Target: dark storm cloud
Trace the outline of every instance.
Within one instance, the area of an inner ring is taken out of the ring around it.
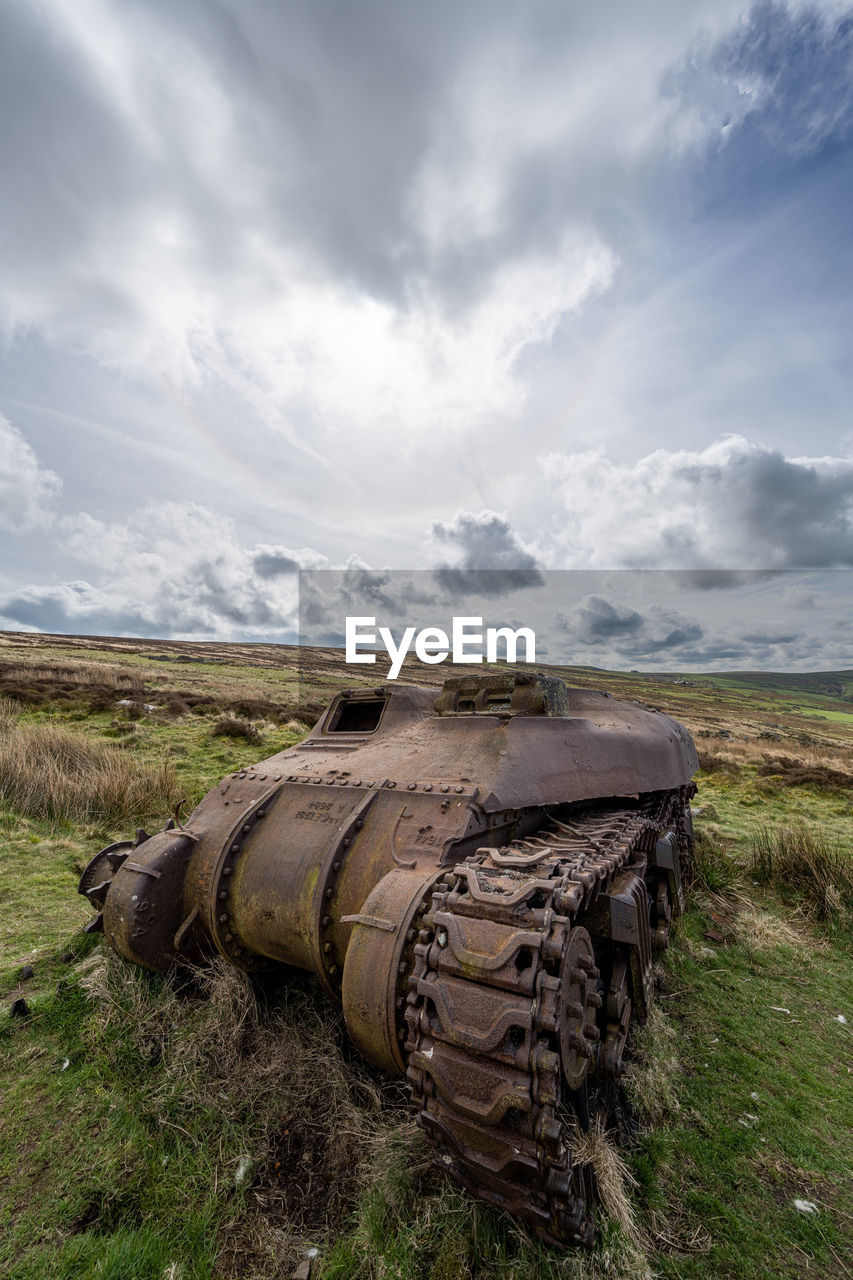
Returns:
[[[503,515],[485,510],[478,513],[461,510],[450,522],[435,521],[430,528],[430,539],[441,562],[434,572],[441,589],[452,595],[501,596],[524,588],[541,585],[542,577],[535,556],[524,546],[509,521]]]
[[[778,571],[770,570],[764,571],[752,569],[748,570],[685,570],[673,571],[684,588],[693,588],[705,591],[724,591],[758,579],[771,577]]]
[[[444,568],[434,570],[434,576],[442,591],[457,597],[475,596],[484,598],[505,596],[525,587],[536,585],[542,580],[538,570],[502,569],[474,569]]]
[[[707,468],[701,472],[685,466],[681,474],[688,483],[693,483],[706,502],[719,504],[720,517],[740,533],[757,564],[762,548],[771,562],[789,567],[829,567],[853,564],[853,461],[839,459],[827,460],[827,464],[787,459],[777,450],[765,450],[735,460],[725,469]]]
[[[143,635],[229,636],[249,639],[295,631],[295,618],[260,595],[259,585],[250,584],[239,599],[226,582],[217,578],[216,567],[201,563],[190,578],[176,579],[156,600],[146,600],[141,608],[133,608],[133,602],[121,599],[128,580],[110,583],[103,589],[84,581],[67,583],[55,587],[31,586],[0,600],[0,614],[10,621],[50,632]]]
[[[600,596],[590,596],[578,609],[572,620],[572,624],[576,638],[583,644],[595,644],[604,639],[610,640],[616,637],[635,634],[643,625],[643,618],[637,611],[619,608]]]
[[[22,626],[49,633],[73,634],[79,630],[89,634],[150,637],[163,634],[161,625],[141,613],[124,609],[108,600],[101,600],[99,608],[90,609],[91,587],[86,583],[69,583],[57,588],[26,588],[16,596],[12,596],[0,601],[0,612],[12,626]],[[201,620],[183,617],[178,620],[181,627],[191,633],[202,629]]]
[[[791,644],[803,638],[803,634],[799,632],[783,632],[752,633],[746,632],[741,635],[741,640],[746,644],[757,646],[765,646],[783,644]]]
[[[292,574],[297,572],[299,566],[292,556],[271,550],[256,553],[252,560],[254,571],[259,577],[266,578],[276,577],[282,574]]]
[[[176,214],[194,230],[185,250],[197,270],[230,275],[244,267],[253,236],[261,233],[296,254],[309,254],[330,277],[349,280],[371,294],[402,300],[409,277],[435,268],[440,247],[427,242],[412,195],[445,99],[459,69],[489,38],[490,6],[374,2],[329,6],[303,0],[283,7],[258,3],[175,4],[130,0],[122,6],[82,4],[73,12],[53,4],[4,7],[0,62],[0,100],[6,121],[0,153],[4,176],[0,209],[18,307],[62,311],[64,291],[76,288],[71,268],[85,266],[94,287],[87,303],[101,316],[125,323],[136,300],[126,295],[122,271],[109,272],[109,252],[126,240],[157,236],[156,221]],[[436,272],[450,296],[490,271],[508,248],[501,242],[470,256],[454,248],[444,269]],[[522,39],[536,43],[535,23],[521,21]],[[32,298],[33,284],[51,298]],[[518,216],[513,237],[525,236]]]
[[[329,644],[331,635],[339,636],[342,645],[346,617],[374,617],[377,626],[388,626],[398,634],[411,625],[418,627],[439,624],[446,613],[449,618],[453,611],[447,591],[441,588],[432,572],[424,570],[405,571],[391,570],[374,570],[362,565],[352,564],[343,569],[308,569],[299,576],[299,630],[302,644]]]
[[[651,604],[643,610],[633,608],[598,595],[586,595],[571,608],[557,612],[556,620],[561,640],[570,653],[573,646],[580,646],[580,651],[594,649],[603,654],[616,655],[624,662],[659,655],[664,659],[682,655],[685,648],[703,637],[704,629],[698,619],[687,617],[659,604]],[[555,591],[559,589],[560,574],[552,574],[548,580],[556,582]]]

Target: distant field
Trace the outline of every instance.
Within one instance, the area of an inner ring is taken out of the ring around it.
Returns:
[[[193,991],[122,965],[80,929],[91,913],[75,892],[78,873],[99,847],[167,816],[179,798],[192,804],[227,772],[297,742],[336,688],[382,681],[382,666],[353,674],[336,650],[0,633],[0,1102],[5,1140],[0,1149],[0,1275],[12,1280],[94,1277],[118,1280],[188,1280],[289,1277],[309,1246],[319,1250],[311,1277],[561,1280],[851,1277],[853,1249],[853,960],[853,671],[807,674],[639,674],[556,667],[569,684],[603,688],[675,715],[694,733],[702,765],[695,804],[699,854],[690,907],[660,968],[658,1013],[634,1041],[632,1140],[622,1149],[629,1220],[608,1222],[592,1255],[548,1251],[512,1222],[452,1189],[430,1163],[399,1086],[367,1068],[349,1048],[339,1015],[307,976],[292,974],[253,986],[234,973],[213,972]],[[438,685],[453,668],[408,666],[403,676]],[[30,1016],[11,1018],[7,1011],[23,996]],[[797,1211],[796,1199],[816,1205],[815,1214]]]

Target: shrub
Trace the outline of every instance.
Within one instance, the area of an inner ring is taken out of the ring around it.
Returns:
[[[819,764],[806,764],[799,760],[788,756],[776,756],[765,754],[763,763],[758,768],[759,777],[773,779],[778,785],[791,786],[804,786],[833,793],[849,794],[853,786],[853,773]]]
[[[211,731],[213,735],[242,739],[253,743],[258,741],[261,736],[256,725],[249,719],[231,714],[224,714],[216,721]]]
[[[707,772],[722,772],[734,775],[738,775],[741,771],[740,765],[734,760],[722,757],[713,752],[700,749],[698,753],[699,764],[701,769]]]

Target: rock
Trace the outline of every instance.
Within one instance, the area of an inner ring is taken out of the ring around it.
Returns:
[[[32,965],[25,965],[20,969],[19,978],[22,981],[30,979],[34,976],[34,971]]]
[[[814,1215],[819,1213],[818,1206],[811,1201],[795,1198],[793,1203],[798,1212],[809,1215]]]
[[[304,1258],[298,1265],[292,1275],[291,1280],[310,1280],[314,1260],[318,1255],[318,1248],[312,1247],[307,1250]]]
[[[13,1001],[10,1007],[10,1016],[15,1017],[25,1017],[30,1015],[31,1011],[23,997],[19,997]]]
[[[63,963],[70,963],[74,960],[74,956],[73,952],[68,951],[63,953],[60,957],[60,961]]]

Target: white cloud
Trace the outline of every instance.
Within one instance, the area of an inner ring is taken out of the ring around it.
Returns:
[[[100,521],[85,513],[63,519],[60,526],[67,553],[96,571],[90,577],[48,585],[30,584],[10,594],[0,604],[0,611],[19,623],[49,631],[98,631],[117,634],[276,638],[293,637],[297,624],[296,568],[326,565],[325,557],[309,549],[296,550],[265,544],[242,547],[231,522],[194,503],[153,503],[139,509],[125,524]],[[276,558],[283,572],[265,572]]]
[[[738,568],[827,567],[853,565],[853,457],[785,458],[781,452],[736,436],[724,436],[703,450],[656,451],[630,463],[615,461],[599,451],[549,455],[542,460],[544,483],[553,505],[551,517],[538,541],[542,559],[552,567]]]
[[[5,418],[0,415],[0,528],[17,534],[48,525],[53,519],[55,504],[61,489],[61,481],[54,473],[41,467],[32,449],[20,432]]]

